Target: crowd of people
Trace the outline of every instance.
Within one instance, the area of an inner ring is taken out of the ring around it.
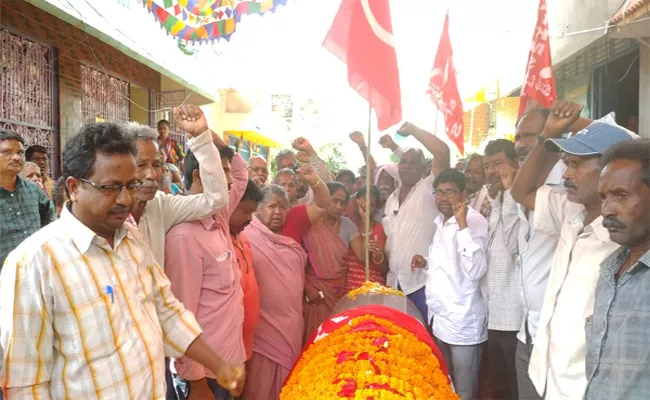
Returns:
[[[380,139],[380,146],[400,158],[398,164],[377,165],[359,131],[349,135],[367,162],[358,175],[349,170],[330,171],[305,137],[275,155],[273,177],[269,161],[257,155],[246,161],[209,128],[201,109],[190,105],[174,109],[175,119],[188,136],[187,151],[170,137],[170,122],[161,120],[157,130],[140,124],[87,124],[65,144],[59,180],[51,180],[47,148],[28,146],[17,132],[0,131],[0,351],[0,382],[6,398],[159,399],[276,399],[302,348],[345,294],[366,282],[366,256],[371,281],[401,290],[416,307],[445,358],[455,390],[463,400],[480,398],[486,369],[491,399],[642,399],[650,397],[646,327],[650,325],[649,292],[643,289],[644,275],[650,272],[650,141],[616,125],[611,115],[595,122],[580,117],[582,106],[561,100],[551,109],[531,109],[517,122],[515,140],[497,139],[488,143],[482,155],[472,154],[451,168],[450,150],[444,140],[408,122],[396,134],[413,137],[433,156],[429,160],[419,148],[400,148],[388,134]]]

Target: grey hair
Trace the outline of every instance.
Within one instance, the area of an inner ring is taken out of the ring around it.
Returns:
[[[297,176],[295,172],[291,169],[285,168],[286,169],[282,169],[276,173],[272,183],[277,185],[279,176],[285,174],[289,174],[292,178],[295,184],[296,182],[297,184]]]
[[[32,165],[38,168],[40,172],[40,167],[39,168],[37,164],[33,163],[35,162],[26,161],[24,164],[23,168],[19,174],[20,177],[24,177],[24,172],[27,166],[31,164]]]
[[[266,205],[271,199],[273,195],[277,195],[281,197],[289,204],[290,204],[289,198],[288,194],[283,187],[275,184],[270,184],[265,186],[261,189],[263,200],[259,204],[260,207]]]
[[[287,156],[291,156],[294,160],[294,165],[296,164],[296,160],[295,153],[290,149],[281,149],[277,154],[274,159],[274,161],[276,168],[279,167],[279,161],[283,158]]]
[[[126,136],[134,140],[148,140],[157,141],[159,134],[156,130],[146,125],[140,124],[136,122],[129,122],[122,125]]]

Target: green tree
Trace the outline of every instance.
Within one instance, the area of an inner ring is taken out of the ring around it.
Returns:
[[[329,170],[335,173],[343,169],[347,168],[347,164],[345,159],[342,153],[342,142],[334,142],[332,143],[328,143],[319,147],[318,152],[319,157],[325,162]]]

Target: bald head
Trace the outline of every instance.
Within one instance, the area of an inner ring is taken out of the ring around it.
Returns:
[[[37,184],[42,187],[42,175],[41,170],[39,166],[33,162],[25,162],[23,170],[21,174],[24,179],[31,181]]]
[[[258,156],[254,156],[249,159],[248,163],[248,167],[249,175],[250,179],[254,181],[258,187],[264,186],[267,182],[269,174],[267,161],[262,157]]]

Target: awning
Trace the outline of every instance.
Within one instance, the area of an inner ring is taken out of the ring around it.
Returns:
[[[614,25],[619,23],[625,20],[629,21],[633,21],[637,19],[644,14],[648,13],[650,10],[650,0],[627,0],[610,20],[610,24]]]
[[[224,133],[261,145],[267,147],[277,148],[284,147],[282,144],[272,139],[265,136],[259,132],[250,130],[244,130],[240,131],[224,131]]]
[[[650,0],[627,0],[609,21],[609,25],[608,33],[611,38],[619,39],[628,38],[633,38],[637,39],[650,36],[650,5]]]

